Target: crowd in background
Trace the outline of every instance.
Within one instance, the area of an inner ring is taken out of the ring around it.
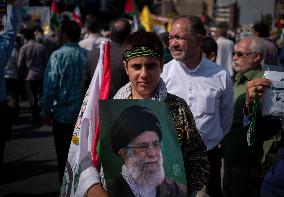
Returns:
[[[129,80],[123,66],[122,53],[122,44],[132,32],[132,27],[127,19],[116,19],[111,22],[107,31],[101,31],[95,19],[89,19],[82,28],[75,22],[65,17],[57,31],[45,35],[39,25],[32,28],[24,27],[15,35],[13,48],[8,61],[3,65],[6,89],[6,97],[13,124],[17,121],[21,111],[19,103],[25,99],[30,103],[33,123],[38,124],[52,122],[54,138],[58,160],[59,179],[61,184],[63,178],[65,166],[72,134],[84,96],[92,79],[99,57],[99,45],[104,41],[111,41],[111,62],[112,82],[110,95],[111,99],[121,87],[127,84]],[[202,37],[202,42],[196,42],[202,52],[204,64],[212,66],[211,70],[206,71],[209,77],[211,71],[220,72],[214,65],[220,65],[227,70],[224,81],[229,80],[225,84],[234,88],[235,97],[234,108],[230,111],[233,121],[233,128],[221,128],[227,131],[214,143],[204,140],[207,150],[211,169],[216,169],[218,175],[210,174],[210,176],[214,176],[209,184],[209,196],[216,196],[255,196],[260,196],[260,187],[266,171],[256,162],[259,158],[252,159],[246,157],[261,157],[263,152],[262,143],[273,136],[262,136],[257,148],[248,154],[235,150],[239,148],[244,152],[248,150],[242,146],[243,141],[238,140],[244,136],[236,134],[239,127],[239,122],[243,117],[242,105],[236,101],[236,91],[245,93],[246,87],[238,77],[238,73],[244,73],[249,72],[236,69],[234,65],[242,65],[241,58],[260,53],[261,58],[249,60],[243,65],[256,65],[264,68],[268,65],[284,67],[284,49],[270,34],[270,28],[264,23],[260,22],[253,25],[250,36],[245,37],[229,34],[225,24],[218,24],[215,31],[199,33]],[[168,63],[162,77],[166,83],[168,90],[175,89],[169,80],[171,69],[169,65],[174,66],[175,60],[180,61],[173,55],[174,47],[173,40],[178,39],[186,40],[190,38],[177,38],[173,32],[164,31],[155,34],[160,38],[164,48],[164,64]],[[266,120],[260,119],[266,123],[265,128],[280,131],[281,127],[277,121]],[[221,158],[224,158],[225,168],[223,189],[221,189]],[[228,105],[224,105],[223,111],[230,109],[230,99],[232,92],[224,90],[223,94],[227,94]],[[197,129],[204,129],[202,125],[209,125],[209,123],[200,123],[194,110],[192,110],[197,124]],[[246,184],[251,184],[242,192],[253,191],[249,194],[237,191]],[[268,186],[264,184],[262,196],[267,196]],[[234,157],[239,157],[238,153],[248,156],[237,161]],[[222,122],[230,124],[230,115],[226,115],[227,119]],[[241,50],[252,48],[256,50],[246,52]],[[192,101],[188,97],[187,101],[189,106]],[[264,82],[256,82],[262,87]],[[280,147],[284,145],[282,141],[278,143]],[[245,80],[254,80],[253,76]],[[9,140],[10,132],[5,139]],[[247,164],[247,160],[254,163]],[[236,185],[233,181],[240,181]],[[210,109],[209,104],[205,111]],[[193,67],[190,72],[195,72]],[[249,173],[249,169],[255,171]],[[195,46],[190,49],[195,50]]]

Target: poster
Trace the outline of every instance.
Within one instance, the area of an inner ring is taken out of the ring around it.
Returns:
[[[272,83],[270,88],[269,88],[264,92],[263,99],[263,105],[262,112],[263,116],[267,116],[267,115],[279,117],[284,117],[284,72],[272,71],[265,71],[264,75],[266,79],[267,78],[270,79]]]
[[[149,146],[148,144],[148,151],[153,151],[159,135],[152,132],[147,132],[141,131],[135,138],[131,137],[132,140],[128,139],[132,132],[138,132],[139,128],[144,127],[144,124],[151,124],[153,118],[146,119],[149,116],[143,114],[143,117],[138,115],[141,108],[146,108],[148,112],[158,119],[162,136],[160,140],[161,148],[160,146],[162,161],[162,166],[164,170],[164,174],[165,178],[171,180],[179,185],[183,188],[186,188],[186,179],[182,155],[175,130],[170,113],[165,103],[157,101],[147,100],[108,100],[104,101],[100,101],[99,105],[100,117],[100,153],[104,176],[108,190],[110,190],[111,184],[118,177],[122,177],[122,166],[130,160],[122,159],[122,156],[118,154],[119,150],[125,150],[127,154],[129,153],[128,148],[132,149],[133,143],[139,141],[141,137],[149,133],[153,134],[155,138],[154,142],[148,143],[153,145]],[[130,133],[121,138],[120,132],[126,132],[130,132]],[[120,148],[125,146],[119,146],[125,142],[122,141],[127,141],[127,148]],[[147,158],[142,159],[140,163],[146,162]],[[127,113],[131,110],[135,110],[135,113]],[[132,153],[137,154],[136,147],[135,148]],[[147,129],[150,130],[159,130],[157,129]],[[148,154],[147,150],[143,153]],[[126,158],[131,158],[132,155],[128,157]],[[150,181],[151,177],[147,179]]]
[[[33,28],[33,27],[38,25],[41,26],[44,32],[48,31],[48,30],[50,23],[50,7],[46,6],[26,6],[28,7],[23,7],[21,10],[21,14],[22,22],[28,27]]]

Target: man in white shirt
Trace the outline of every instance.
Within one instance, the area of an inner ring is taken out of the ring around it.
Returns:
[[[217,54],[216,63],[225,67],[226,69],[230,74],[232,76],[234,75],[233,64],[233,58],[234,46],[234,42],[226,38],[226,29],[224,25],[220,24],[217,28],[217,29],[214,36],[218,46],[218,50]]]
[[[89,51],[90,51],[94,48],[95,48],[99,38],[100,37],[99,34],[96,33],[97,29],[97,23],[93,20],[92,19],[88,21],[87,26],[87,30],[86,37],[82,40],[79,43],[80,47],[87,49]]]
[[[202,40],[206,33],[206,31],[200,18],[193,16],[181,16],[173,21],[171,30],[169,36],[169,48],[174,59],[168,63],[164,65],[163,72],[161,76],[166,84],[168,92],[176,95],[184,99],[190,107],[195,119],[197,127],[204,142],[207,147],[208,153],[208,158],[210,163],[211,169],[208,188],[208,192],[210,196],[222,196],[220,171],[221,165],[221,159],[222,155],[218,145],[229,130],[231,126],[233,114],[233,88],[230,75],[225,68],[210,61],[202,56],[201,47]]]

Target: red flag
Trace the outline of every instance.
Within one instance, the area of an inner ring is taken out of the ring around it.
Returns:
[[[82,27],[81,14],[81,13],[80,9],[77,5],[72,14],[72,18],[78,23],[80,27]]]
[[[280,30],[281,30],[282,27],[281,18],[282,17],[278,16],[276,24],[277,29]]]
[[[124,13],[128,14],[132,13],[133,15],[134,11],[133,0],[126,0],[125,2],[124,9]]]
[[[110,90],[110,48],[110,43],[108,42],[105,44],[104,45],[103,64],[103,75],[101,80],[100,98],[101,100],[105,100],[108,99],[109,94]],[[97,125],[96,124],[96,129],[94,134],[93,149],[92,148],[93,152],[92,157],[93,163],[95,167],[98,167],[98,163],[99,161],[98,157],[97,146],[99,138],[99,121]]]
[[[204,25],[206,21],[206,16],[204,14],[201,18],[201,19],[203,23]]]
[[[59,9],[58,11],[57,3],[53,0],[52,2],[51,9],[51,13],[59,14]]]
[[[51,8],[51,12],[50,25],[53,29],[57,29],[57,28],[59,25],[58,19],[59,15],[59,11],[57,5],[57,3],[53,0],[52,3]]]

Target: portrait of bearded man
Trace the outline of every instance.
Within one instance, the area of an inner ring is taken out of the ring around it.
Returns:
[[[160,123],[158,119],[150,109],[144,106],[137,105],[133,105],[122,112],[113,124],[111,131],[111,147],[114,153],[116,153],[123,161],[122,169],[120,175],[110,180],[107,184],[107,188],[110,196],[137,197],[182,196],[187,196],[187,187],[185,184],[179,183],[169,177],[165,177],[165,173],[163,165],[162,146],[161,140],[162,138],[162,133]]]

